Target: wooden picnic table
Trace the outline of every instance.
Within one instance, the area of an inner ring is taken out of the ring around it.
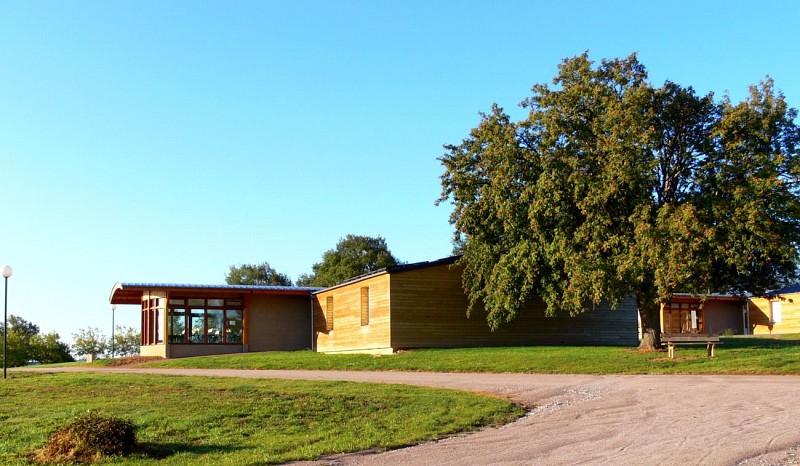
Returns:
[[[667,346],[669,357],[674,359],[675,353],[675,347],[685,345],[706,345],[707,349],[707,356],[713,358],[715,355],[715,350],[716,346],[721,344],[719,335],[701,334],[698,333],[694,334],[687,333],[675,334],[667,334],[663,333],[661,339],[663,344]]]

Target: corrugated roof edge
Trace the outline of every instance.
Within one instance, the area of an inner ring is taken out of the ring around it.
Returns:
[[[426,261],[408,264],[400,264],[379,269],[365,274],[359,275],[327,288],[320,289],[311,293],[313,294],[334,289],[340,287],[354,283],[368,278],[386,273],[399,273],[424,268],[442,265],[450,265],[456,263],[462,256],[458,255],[431,261]]]
[[[159,288],[202,289],[237,290],[262,290],[266,291],[270,290],[279,291],[283,290],[290,291],[309,291],[311,292],[323,289],[319,287],[280,286],[276,285],[233,285],[223,284],[219,285],[199,284],[158,283],[147,283],[125,282],[118,283],[123,287],[144,288],[151,288],[155,289]]]
[[[767,297],[776,295],[794,293],[800,292],[800,285],[792,285],[780,289],[767,291],[765,294]]]

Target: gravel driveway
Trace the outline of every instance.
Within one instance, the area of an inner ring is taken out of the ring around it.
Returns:
[[[697,375],[619,376],[382,372],[215,370],[118,368],[103,371],[165,374],[318,380],[336,380],[407,384],[462,389],[498,395],[532,408],[528,415],[512,424],[398,450],[339,455],[304,464],[369,465],[571,465],[580,464],[603,465],[739,465],[800,465],[800,376],[707,376]],[[70,368],[61,370],[95,370],[90,368]]]

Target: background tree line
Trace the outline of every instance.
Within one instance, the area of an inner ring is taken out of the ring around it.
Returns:
[[[7,362],[7,367],[16,367],[34,364],[48,364],[75,361],[74,356],[82,356],[89,354],[108,357],[111,353],[111,339],[106,337],[96,328],[81,329],[73,335],[75,343],[70,345],[60,340],[58,333],[52,332],[45,334],[41,333],[39,326],[15,315],[8,315]],[[117,326],[114,338],[115,356],[131,356],[139,353],[139,332],[130,327]],[[0,327],[0,340],[2,337],[2,327]]]
[[[301,275],[296,282],[296,286],[323,287],[331,286],[353,277],[400,263],[391,253],[383,237],[362,236],[349,234],[344,238],[340,239],[335,248],[327,251],[323,254],[321,262],[313,264],[311,273]],[[292,281],[289,276],[279,272],[270,266],[268,262],[257,264],[244,264],[236,266],[232,265],[225,279],[227,284],[236,285],[264,285],[293,286]]]

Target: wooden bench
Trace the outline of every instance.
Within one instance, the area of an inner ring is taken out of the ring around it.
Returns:
[[[706,345],[707,349],[707,356],[713,358],[715,355],[715,350],[716,346],[722,344],[718,335],[698,334],[662,334],[662,344],[667,346],[669,357],[674,359],[675,353],[675,347],[683,345]]]

